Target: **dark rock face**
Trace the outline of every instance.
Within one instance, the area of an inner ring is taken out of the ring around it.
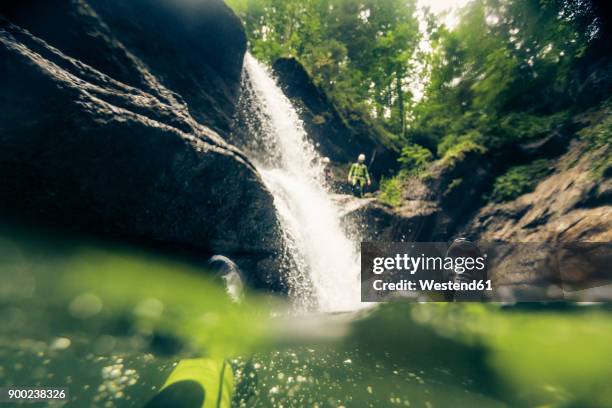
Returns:
[[[395,209],[373,198],[365,199],[360,199],[350,195],[339,195],[334,195],[334,201],[341,210],[341,217],[344,224],[350,233],[357,233],[363,241],[409,242],[430,241],[436,234],[436,228],[442,215],[440,208],[432,203],[422,202],[416,202],[408,203],[400,209]]]
[[[403,205],[398,211],[402,214],[410,214],[419,208],[431,208],[432,213],[436,213],[436,220],[429,234],[420,236],[420,240],[446,241],[456,232],[457,228],[467,221],[473,214],[476,209],[483,205],[483,194],[490,186],[493,179],[490,163],[479,150],[468,150],[448,159],[444,159],[433,163],[423,177],[409,179],[403,189]]]
[[[222,19],[229,11],[212,0],[192,11],[194,23],[166,41],[160,38],[169,35],[159,24],[171,6],[163,1],[93,1],[89,3],[75,0],[52,2],[22,2],[0,6],[4,16],[19,21],[41,36],[49,35],[53,47],[44,40],[4,18],[0,18],[0,159],[0,209],[4,217],[17,216],[43,220],[77,229],[209,253],[220,252],[233,257],[247,274],[254,285],[281,288],[282,282],[276,271],[277,243],[280,229],[271,197],[251,164],[240,152],[194,118],[208,120],[220,129],[231,112],[225,112],[219,98],[231,102],[230,89],[237,89],[243,43],[233,49],[230,38],[227,49],[221,46],[229,29],[243,39],[242,29],[234,17]],[[93,8],[109,14],[114,4],[118,9],[114,20],[106,24]],[[206,55],[184,55],[198,41],[210,53]],[[199,32],[198,11],[205,14],[204,20],[217,22]],[[196,66],[199,59],[211,58],[220,51],[220,58],[203,67]],[[215,105],[222,111],[222,116],[206,107]],[[215,68],[222,72],[223,80],[211,73]],[[176,15],[169,14],[169,25],[175,25]],[[164,64],[178,64],[167,72]],[[50,13],[38,12],[38,6]]]
[[[348,112],[340,112],[323,91],[314,84],[310,76],[297,60],[290,58],[281,58],[274,63],[273,69],[284,92],[292,101],[299,111],[307,132],[313,139],[322,155],[327,156],[333,161],[346,163],[355,161],[360,153],[366,154],[371,172],[377,176],[387,173],[398,167],[397,159],[399,155],[397,147],[390,144],[383,144],[380,131],[363,120],[361,115]]]
[[[196,120],[221,133],[228,132],[239,90],[242,60],[246,47],[246,38],[239,20],[222,0],[190,1],[158,0],[133,0],[129,1],[107,0],[9,0],[0,4],[0,14],[13,23],[29,31],[63,53],[84,63],[127,85],[138,88],[155,96],[167,103],[186,102],[189,111]]]

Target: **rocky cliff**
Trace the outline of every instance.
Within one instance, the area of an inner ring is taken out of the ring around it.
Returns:
[[[591,152],[586,151],[584,144],[575,140],[567,153],[561,156],[555,164],[553,173],[540,182],[533,191],[523,195],[514,200],[504,203],[489,203],[477,212],[462,230],[463,234],[474,239],[491,241],[498,240],[520,242],[575,242],[579,241],[596,242],[612,242],[612,180],[609,176],[597,181],[591,171],[593,162],[605,153],[604,149]]]
[[[332,102],[322,89],[315,85],[311,77],[297,60],[290,58],[280,58],[273,64],[273,69],[283,90],[298,109],[307,131],[317,146],[321,154],[328,157],[334,162],[347,163],[354,162],[360,153],[366,154],[371,171],[377,178],[384,174],[388,174],[398,167],[399,148],[385,135],[383,130],[376,127],[366,121],[360,113],[342,111]]]
[[[523,153],[515,152],[514,160],[546,157],[550,159],[547,175],[537,182],[532,190],[506,202],[496,202],[486,197],[496,176],[493,170],[500,165],[477,151],[467,151],[451,160],[441,160],[433,163],[424,176],[411,178],[404,183],[402,205],[394,208],[375,199],[360,200],[340,195],[336,199],[344,211],[343,216],[347,226],[355,226],[366,240],[397,241],[449,241],[456,237],[465,237],[476,242],[537,243],[555,247],[583,242],[602,243],[607,249],[612,239],[612,176],[609,145],[595,149],[589,148],[579,135],[582,131],[606,131],[599,128],[611,111],[605,109],[595,114],[568,137],[546,136],[537,143],[522,148]],[[526,254],[524,248],[512,247],[495,266],[492,278],[496,283],[512,287],[532,288],[532,283],[541,280],[542,276],[529,275],[520,265],[535,265],[542,257],[542,251]],[[581,266],[571,269],[569,275],[577,284],[596,279],[609,283],[612,277],[607,269],[593,266],[610,265],[610,250],[595,246],[580,256]],[[571,275],[580,270],[581,276]],[[595,172],[598,165],[603,171]]]
[[[338,198],[345,209],[345,216],[374,217],[377,223],[385,219],[383,227],[363,230],[368,238],[375,232],[386,239],[426,241],[444,241],[460,235],[476,240],[531,241],[549,242],[566,241],[609,241],[612,237],[611,211],[612,197],[610,146],[606,145],[593,149],[579,135],[588,132],[603,132],[611,113],[609,107],[576,116],[572,125],[562,132],[555,132],[530,143],[509,147],[500,152],[484,152],[478,148],[468,149],[434,162],[421,175],[409,177],[403,181],[401,206],[393,208],[375,199],[357,201],[346,198]],[[514,165],[545,159],[547,166],[545,176],[535,182],[534,188],[509,201],[497,202],[490,196],[495,179]],[[418,228],[399,227],[408,222],[415,222]]]
[[[3,2],[0,6],[0,173],[1,216],[41,220],[76,229],[194,250],[203,253],[221,252],[239,259],[256,286],[283,287],[275,263],[279,229],[272,199],[254,168],[244,155],[222,139],[229,126],[237,96],[243,55],[247,45],[241,24],[222,1],[182,2],[159,0],[64,0],[51,2],[33,1]]]
[[[126,2],[114,0],[9,0],[0,4],[0,15],[69,56],[97,70],[122,83],[142,90],[169,104],[178,103],[184,105],[195,119],[218,132],[227,132],[234,112],[235,101],[238,96],[243,54],[246,49],[246,38],[239,20],[222,0],[193,1],[141,0]]]

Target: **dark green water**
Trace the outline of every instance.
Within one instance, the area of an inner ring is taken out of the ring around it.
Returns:
[[[612,406],[611,362],[612,312],[605,306],[539,305],[505,308],[495,305],[469,305],[389,303],[355,315],[291,316],[285,301],[261,294],[249,294],[240,306],[230,302],[222,287],[193,264],[156,255],[150,251],[138,250],[7,228],[0,230],[0,386],[70,387],[69,407],[143,406],[156,395],[178,362],[191,357],[218,364],[226,361],[233,370],[233,406],[406,407],[498,407],[502,406],[591,407]],[[217,399],[211,397],[206,406],[215,406]],[[217,395],[217,389],[207,389],[208,396]]]

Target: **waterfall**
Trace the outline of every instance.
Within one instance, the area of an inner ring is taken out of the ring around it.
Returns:
[[[292,257],[293,271],[286,271],[292,297],[306,304],[314,304],[319,310],[328,311],[352,310],[360,307],[360,290],[359,257],[356,245],[345,233],[341,225],[338,210],[324,186],[323,167],[320,157],[306,133],[296,110],[277,84],[269,70],[247,52],[244,60],[245,102],[240,104],[241,113],[245,127],[250,127],[248,141],[241,146],[255,164],[272,194],[285,234],[286,255]],[[304,277],[310,281],[311,289],[307,291]]]

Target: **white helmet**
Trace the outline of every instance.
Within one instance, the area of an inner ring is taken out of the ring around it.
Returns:
[[[324,157],[323,156],[322,161],[325,164],[329,164],[330,162],[330,161],[329,157]]]
[[[358,161],[361,163],[365,162],[366,158],[365,153],[364,155],[363,153],[358,156]]]

